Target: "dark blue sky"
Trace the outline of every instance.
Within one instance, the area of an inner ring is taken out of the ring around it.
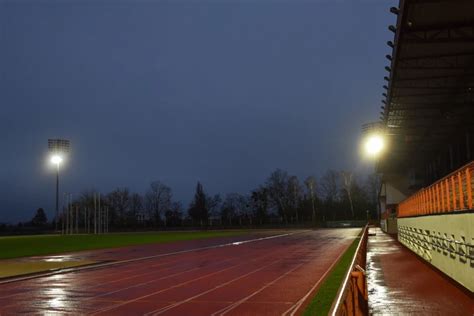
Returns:
[[[362,169],[357,150],[361,124],[378,118],[388,47],[385,43],[394,36],[386,27],[396,22],[389,10],[397,1],[323,0],[161,1],[132,0],[124,1],[86,1],[0,0],[0,222],[23,220],[31,217],[36,208],[43,207],[51,214],[54,206],[54,174],[46,159],[47,138],[62,137],[72,140],[72,154],[62,173],[62,189],[74,193],[91,187],[106,192],[116,187],[126,186],[135,191],[144,192],[151,180],[161,180],[172,187],[175,198],[187,205],[199,179],[209,193],[246,192],[262,183],[273,169],[281,168],[302,178],[310,174],[320,175],[326,168],[347,169]]]

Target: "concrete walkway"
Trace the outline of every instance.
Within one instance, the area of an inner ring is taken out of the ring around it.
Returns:
[[[369,228],[367,263],[367,278],[369,294],[369,310],[372,315],[474,315],[474,296],[456,286],[452,281],[447,279],[442,273],[436,270],[398,242],[395,238],[382,232],[379,228]]]

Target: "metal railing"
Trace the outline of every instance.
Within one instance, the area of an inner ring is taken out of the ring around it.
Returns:
[[[452,212],[473,209],[473,185],[474,160],[466,165],[446,176],[429,186],[418,191],[414,194],[400,203],[398,207],[398,217],[404,217],[442,213]]]
[[[364,229],[350,266],[340,287],[335,300],[328,315],[368,315],[368,297],[366,277],[365,271],[366,263],[368,232],[368,224]]]

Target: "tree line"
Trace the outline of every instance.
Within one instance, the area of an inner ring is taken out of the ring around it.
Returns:
[[[247,193],[210,194],[206,192],[202,183],[197,182],[193,199],[187,207],[183,207],[182,203],[173,198],[172,189],[162,181],[153,181],[143,194],[131,191],[125,187],[119,187],[106,194],[100,194],[102,206],[108,210],[107,221],[112,230],[140,228],[155,228],[189,226],[198,227],[221,226],[229,227],[240,226],[255,226],[276,224],[281,225],[311,223],[317,226],[327,221],[348,220],[363,220],[376,217],[377,197],[379,181],[376,175],[358,176],[351,172],[328,170],[320,177],[309,176],[302,180],[281,169],[275,169],[261,185]],[[83,214],[94,208],[98,194],[93,190],[86,190],[72,200],[67,207],[78,211],[78,220],[80,227],[85,226]],[[31,223],[37,224],[46,222],[42,208],[40,214],[36,213]],[[64,220],[61,216],[56,220],[60,221]]]

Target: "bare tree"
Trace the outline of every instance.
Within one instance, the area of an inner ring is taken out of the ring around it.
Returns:
[[[162,214],[163,214],[171,208],[171,204],[172,194],[171,188],[159,181],[155,181],[150,184],[150,187],[145,196],[145,205],[150,217],[154,220],[155,225],[158,225],[161,219]]]
[[[172,201],[170,210],[166,211],[165,214],[165,225],[174,227],[179,226],[181,225],[183,213],[183,209],[181,203],[179,202],[173,202]]]
[[[134,193],[131,195],[130,202],[130,211],[129,216],[132,222],[136,223],[138,215],[138,213],[142,211],[143,209],[143,203],[144,205],[143,197],[138,193]]]
[[[288,181],[288,191],[291,196],[290,197],[291,204],[296,217],[296,221],[298,224],[299,220],[299,215],[298,213],[299,203],[301,196],[301,186],[300,186],[298,178],[295,176],[291,176]]]
[[[244,195],[237,193],[230,193],[226,195],[226,196],[222,204],[221,211],[221,215],[225,221],[226,220],[232,225],[233,218],[235,218],[239,221],[239,225],[242,225],[242,219],[248,219],[251,225],[252,221],[250,211],[250,201],[248,197]]]
[[[288,190],[288,184],[289,178],[288,173],[280,169],[277,169],[270,175],[266,182],[266,186],[268,190],[268,194],[272,206],[277,209],[279,214],[285,222],[288,222],[288,214],[290,207],[290,198]]]
[[[200,222],[201,227],[208,224],[209,216],[209,198],[204,191],[202,184],[198,182],[196,187],[196,191],[193,200],[190,205],[188,211],[189,216],[191,217],[194,222]]]
[[[242,225],[242,220],[246,218],[249,222],[251,226],[252,225],[252,221],[250,209],[250,200],[248,196],[240,194],[238,194],[237,199],[237,212],[239,219],[239,224]]]
[[[122,225],[126,225],[126,214],[128,214],[130,207],[130,193],[128,188],[118,188],[106,195],[106,201],[115,216],[111,218],[114,223]]]
[[[238,200],[239,194],[235,193],[230,193],[225,196],[225,198],[223,202],[222,201],[221,210],[221,217],[223,221],[227,221],[230,225],[232,225],[233,219],[237,217],[238,205]]]
[[[352,196],[352,190],[353,176],[352,172],[342,171],[341,173],[343,185],[343,187],[347,194],[350,205],[351,213],[353,220],[355,216],[353,203]]]
[[[212,217],[214,217],[218,216],[219,211],[219,207],[221,203],[222,200],[219,194],[217,194],[213,196],[207,196],[206,199],[206,203],[209,213],[210,217],[209,218],[210,223],[212,226]]]
[[[311,200],[312,208],[312,220],[313,224],[315,223],[316,219],[315,200],[316,181],[314,177],[312,176],[310,176],[306,178],[305,183],[306,186]]]
[[[320,194],[323,198],[326,206],[326,211],[322,213],[324,221],[327,214],[325,214],[327,210],[332,211],[332,216],[334,220],[336,215],[336,210],[332,208],[339,199],[339,177],[340,177],[339,173],[333,170],[328,170],[321,178],[319,182],[319,187]]]
[[[268,191],[266,187],[261,187],[251,192],[251,198],[250,202],[253,210],[253,215],[259,223],[259,224],[263,224],[266,219],[267,219],[268,213]]]

